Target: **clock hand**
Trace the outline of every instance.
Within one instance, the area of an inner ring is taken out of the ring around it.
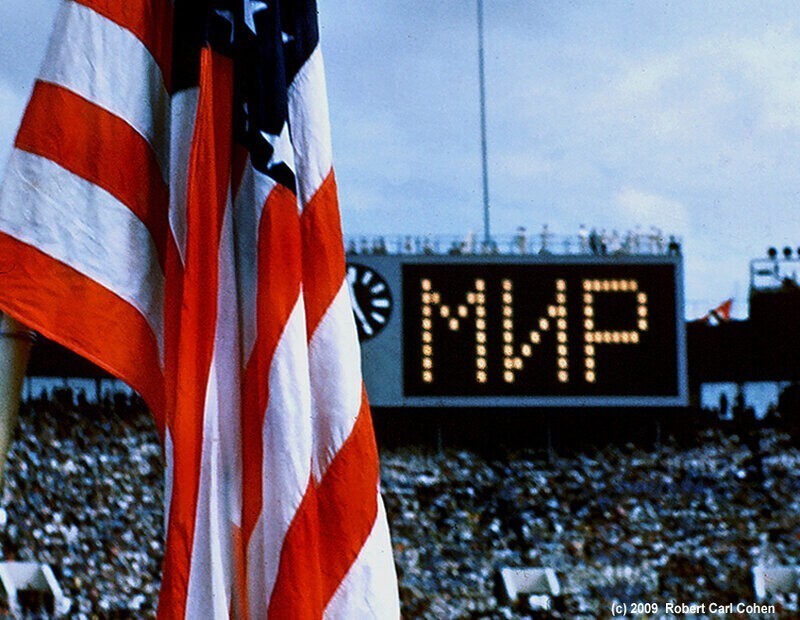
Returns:
[[[351,306],[357,318],[360,322],[365,333],[371,335],[373,331],[357,301],[356,301],[354,292],[351,289]]]

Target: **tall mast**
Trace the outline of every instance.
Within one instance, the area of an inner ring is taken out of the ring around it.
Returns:
[[[487,148],[486,111],[484,45],[483,0],[477,0],[478,33],[479,47],[479,81],[480,103],[481,149],[483,200],[484,242],[488,248],[491,240],[489,214],[489,198]]]

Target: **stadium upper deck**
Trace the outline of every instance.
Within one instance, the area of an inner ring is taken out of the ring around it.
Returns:
[[[571,235],[552,234],[545,226],[539,233],[530,234],[521,226],[515,234],[496,236],[487,242],[470,233],[464,236],[448,235],[350,235],[346,237],[346,252],[351,255],[365,254],[374,255],[519,255],[542,254],[567,255],[649,255],[680,254],[682,241],[678,236],[664,233],[654,227],[648,232],[633,230],[620,235],[617,231],[606,232],[581,228],[577,234]]]

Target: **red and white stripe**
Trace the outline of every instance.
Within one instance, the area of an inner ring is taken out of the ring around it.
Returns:
[[[357,339],[350,306],[330,145],[322,56],[317,48],[290,86],[290,116],[300,197],[255,170],[231,141],[231,61],[206,49],[202,53],[199,87],[170,96],[172,4],[169,0],[74,0],[63,5],[48,55],[22,124],[0,196],[0,265],[6,276],[0,295],[1,309],[99,364],[136,388],[151,405],[164,442],[167,465],[167,536],[159,618],[398,618],[400,614],[387,524],[378,489],[378,461],[361,373]]]
[[[123,4],[104,0],[74,0],[61,6],[47,56],[21,125],[0,194],[0,263],[8,270],[0,295],[3,310],[123,378],[148,400],[162,434],[164,429],[166,356],[165,325],[166,263],[175,246],[167,221],[169,198],[168,144],[163,129],[168,127],[172,4],[167,1],[132,0]]]

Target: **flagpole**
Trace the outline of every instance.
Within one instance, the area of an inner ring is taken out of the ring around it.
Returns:
[[[484,36],[483,0],[477,0],[478,35],[479,49],[479,76],[481,143],[482,180],[483,194],[483,209],[484,243],[487,248],[491,241],[489,213],[488,159],[487,154],[486,106],[485,83]]]
[[[0,493],[4,487],[6,459],[10,449],[17,423],[19,407],[21,399],[21,390],[30,355],[32,343],[31,333],[24,325],[7,315],[0,315],[0,382]]]

